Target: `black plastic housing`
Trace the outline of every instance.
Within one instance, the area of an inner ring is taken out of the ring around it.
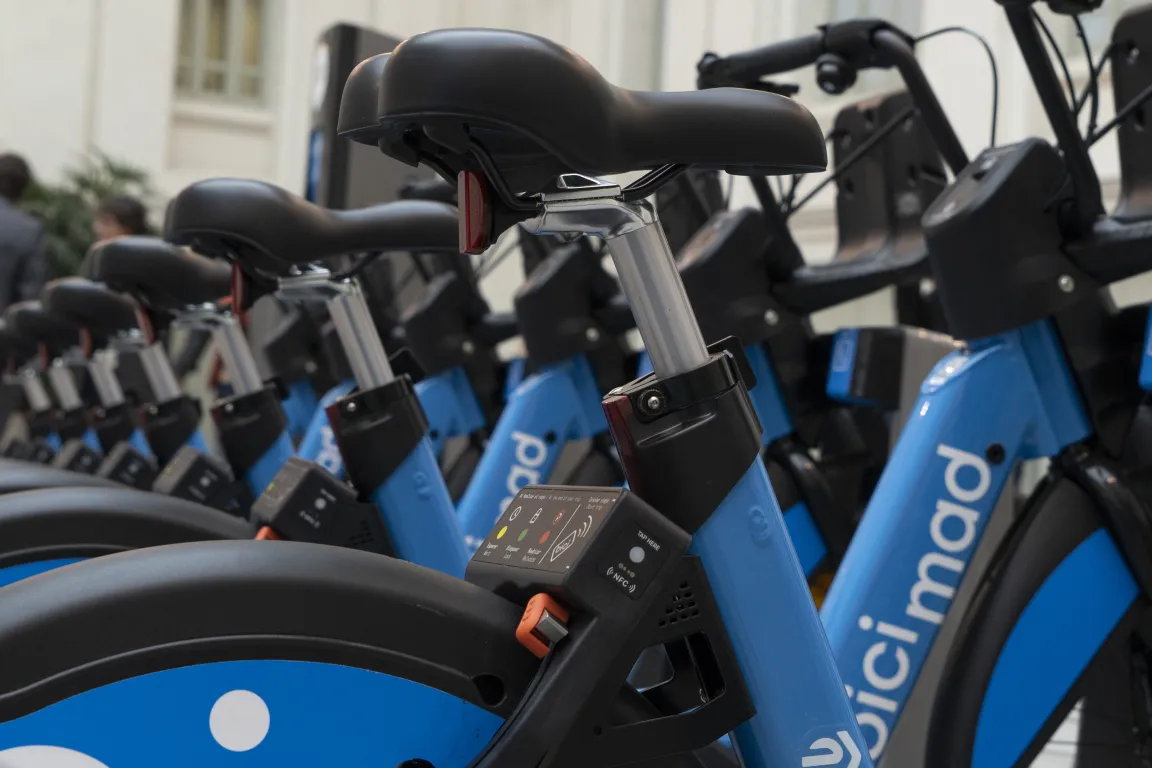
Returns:
[[[612,392],[602,402],[630,487],[684,530],[694,532],[709,518],[759,455],[762,432],[746,388],[755,382],[746,383],[736,356],[743,354],[738,344],[719,352],[714,344],[710,361],[702,367],[664,382],[650,374]],[[666,405],[659,413],[645,413],[643,404],[653,392],[657,392]],[[667,384],[679,378],[674,392]]]
[[[1152,5],[1142,5],[1124,13],[1113,28],[1110,61],[1115,111],[1121,110],[1152,84],[1152,57],[1142,54],[1152,49]],[[1120,164],[1120,179],[1121,193],[1114,216],[1119,221],[1130,222],[1152,217],[1152,143],[1147,140],[1146,114],[1151,107],[1147,103],[1134,111],[1131,117],[1116,127]]]
[[[1064,165],[1057,150],[1040,139],[1029,139],[1016,144],[987,150],[971,163],[926,212],[924,222],[929,253],[951,335],[967,341],[1006,332],[1056,314],[1097,291],[1098,287],[1063,254],[1059,211],[1068,200]]]
[[[566,619],[567,637],[555,643],[538,674],[532,697],[523,702],[475,763],[480,767],[623,765],[703,748],[754,712],[699,559],[683,556],[691,537],[629,490],[612,487],[527,486],[513,499],[467,567],[466,579],[520,603],[544,591],[573,614]],[[646,689],[637,720],[622,726],[615,705],[641,652],[662,645],[673,667],[673,677]]]
[[[65,442],[58,453],[52,459],[49,465],[56,468],[88,474],[94,474],[100,465],[103,459],[102,455],[90,446],[81,438],[72,438]]]
[[[285,431],[287,420],[280,402],[280,397],[274,386],[267,386],[258,391],[244,395],[237,395],[219,400],[211,410],[225,455],[232,470],[238,476],[244,474],[261,459]]]
[[[235,481],[228,467],[221,462],[190,446],[184,446],[178,450],[175,456],[162,469],[153,486],[154,491],[178,498],[196,502],[241,517],[246,517],[251,503],[250,493],[243,483]]]
[[[81,407],[69,411],[59,410],[56,415],[55,431],[63,442],[83,437],[89,428],[88,414],[85,408]]]
[[[107,408],[99,407],[92,410],[92,424],[105,454],[109,454],[118,444],[129,439],[135,430],[136,426],[133,410],[125,403],[117,406]]]
[[[403,318],[405,341],[425,371],[432,376],[468,362],[477,346],[470,329],[489,312],[489,307],[473,286],[456,274],[437,275],[426,287],[426,291],[420,302],[409,310]]]
[[[691,238],[678,254],[678,269],[704,338],[708,343],[734,335],[745,345],[764,340],[778,331],[788,312],[773,298],[769,263],[773,249],[787,248],[791,241],[790,235],[770,232],[762,212],[747,207],[739,210],[718,212]]]
[[[490,422],[494,422],[501,408],[503,397],[500,364],[495,352],[495,341],[486,338],[481,330],[485,317],[489,315],[489,306],[466,276],[457,270],[438,275],[428,284],[420,300],[407,311],[403,319],[403,336],[405,346],[415,358],[425,375],[434,376],[458,366],[463,366],[479,402]]]
[[[269,525],[284,539],[332,545],[394,556],[394,549],[386,529],[375,506],[358,500],[355,491],[322,467],[294,456],[281,469],[252,507],[252,517]]]
[[[428,421],[409,376],[403,375],[383,386],[364,392],[356,391],[336,401],[326,409],[350,481],[364,496],[370,495],[385,482],[425,436],[428,430]]]
[[[149,490],[154,486],[158,471],[152,458],[143,454],[127,442],[120,442],[107,453],[96,472],[96,476],[106,478],[140,490]]]
[[[555,249],[533,271],[529,278],[517,291],[514,298],[514,307],[530,365],[536,368],[569,359],[597,347],[602,339],[614,333],[599,322],[596,315],[618,291],[615,281],[604,271],[599,254],[595,253],[586,239],[582,239]]]
[[[160,465],[167,465],[198,429],[201,414],[199,402],[187,395],[149,407],[144,414],[144,427],[147,439]]]

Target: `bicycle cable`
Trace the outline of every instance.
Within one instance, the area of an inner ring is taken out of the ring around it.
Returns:
[[[1093,63],[1093,58],[1090,43],[1079,14],[1071,16],[1084,51],[1085,58],[1089,66],[1089,80],[1084,91],[1091,96],[1092,105],[1089,115],[1089,121],[1085,132],[1085,136],[1090,136],[1096,131],[1099,106],[1099,89],[1098,80]],[[1078,118],[1081,108],[1074,91],[1072,92],[1074,116]]]
[[[1076,94],[1074,83],[1066,60],[1050,29],[1037,10],[1031,8],[1031,15],[1046,39],[1060,66],[1065,79],[1065,83],[1068,90],[1067,98],[1075,100]],[[1074,104],[1068,108],[1074,108]]]
[[[992,99],[991,126],[989,147],[996,147],[999,105],[999,75],[996,57],[987,39],[976,30],[963,26],[948,26],[931,31],[922,35],[915,39],[916,44],[947,33],[959,33],[967,35],[977,40],[985,50],[990,65],[992,81]]]

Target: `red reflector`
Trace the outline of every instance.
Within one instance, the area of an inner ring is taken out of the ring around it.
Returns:
[[[459,249],[464,254],[481,254],[489,247],[488,205],[486,182],[482,174],[471,171],[463,171],[458,174],[459,230]]]

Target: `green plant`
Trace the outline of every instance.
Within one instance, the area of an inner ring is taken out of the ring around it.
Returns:
[[[114,159],[98,150],[94,150],[76,165],[64,171],[62,181],[57,184],[33,182],[21,202],[21,207],[44,222],[47,243],[48,279],[75,274],[86,252],[96,239],[93,230],[94,210],[101,200],[120,194],[134,195],[148,204],[155,196],[147,172],[141,168]]]

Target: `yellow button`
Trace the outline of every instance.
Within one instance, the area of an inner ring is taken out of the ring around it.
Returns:
[[[501,539],[507,531],[507,526],[503,526],[499,532],[498,533],[496,538]]]

